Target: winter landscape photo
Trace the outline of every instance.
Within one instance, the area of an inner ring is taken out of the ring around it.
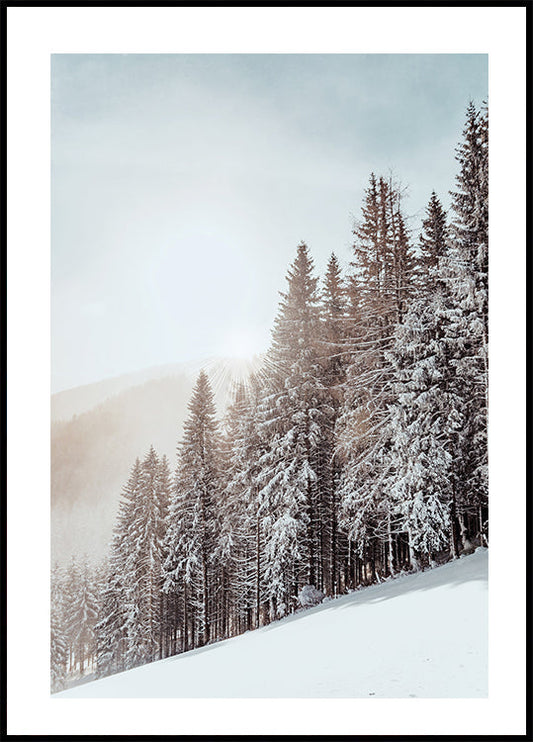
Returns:
[[[53,54],[51,60],[51,469],[50,688],[54,698],[488,698],[488,464],[488,56],[484,54]]]

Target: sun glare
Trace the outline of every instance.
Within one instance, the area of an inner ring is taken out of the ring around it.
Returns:
[[[253,335],[250,331],[242,330],[235,330],[230,333],[226,339],[224,350],[224,354],[228,357],[237,360],[252,361],[253,357],[260,353],[261,349],[259,339]]]

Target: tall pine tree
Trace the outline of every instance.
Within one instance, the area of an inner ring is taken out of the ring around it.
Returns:
[[[166,539],[167,556],[164,568],[165,577],[164,588],[166,592],[181,592],[183,608],[182,645],[184,649],[208,643],[211,639],[217,597],[215,593],[217,561],[218,507],[221,487],[219,472],[220,440],[213,395],[206,372],[200,371],[189,405],[189,416],[184,426],[184,435],[179,447],[179,458],[175,484],[169,507],[169,522]]]
[[[299,588],[308,583],[321,588],[323,582],[322,543],[324,536],[322,519],[324,506],[320,496],[321,447],[325,436],[327,393],[321,378],[322,370],[318,340],[321,328],[317,279],[313,274],[313,264],[306,245],[301,243],[287,277],[288,289],[282,296],[273,332],[272,344],[267,360],[270,376],[263,411],[263,427],[270,446],[261,459],[261,493],[268,522],[268,536],[265,571],[274,613],[280,616],[294,608]]]
[[[486,105],[480,113],[471,102],[467,108],[463,139],[455,153],[460,168],[456,180],[456,189],[452,194],[452,236],[449,279],[452,286],[457,307],[455,319],[450,328],[449,336],[455,347],[453,362],[456,369],[458,392],[466,402],[464,442],[460,464],[459,514],[463,541],[473,538],[486,543],[487,539],[486,525],[488,501],[487,417],[488,413],[488,112]]]

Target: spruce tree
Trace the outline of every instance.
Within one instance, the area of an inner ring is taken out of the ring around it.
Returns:
[[[133,666],[152,661],[160,656],[160,644],[162,633],[161,597],[162,581],[163,527],[169,493],[163,487],[161,463],[154,448],[151,447],[140,465],[138,484],[136,489],[132,515],[128,531],[128,552],[125,565],[127,580],[125,587],[125,600],[127,608],[127,617],[125,626],[127,637],[127,664]]]
[[[127,597],[128,581],[128,561],[131,548],[130,533],[133,525],[137,501],[139,496],[141,469],[141,461],[137,458],[131,470],[129,478],[123,488],[108,556],[106,585],[102,591],[100,610],[95,630],[97,643],[97,676],[102,677],[128,668],[127,660],[128,642],[127,637],[128,603]]]
[[[442,262],[444,257],[447,253],[449,237],[449,230],[447,225],[446,214],[439,199],[433,190],[426,210],[426,216],[422,223],[422,231],[419,238],[419,260],[420,278],[418,290],[428,294],[435,290],[435,284],[436,270]]]
[[[325,407],[326,391],[321,379],[322,372],[318,342],[320,327],[319,297],[311,259],[307,246],[301,242],[295,260],[287,274],[288,291],[283,293],[273,331],[272,345],[267,358],[269,381],[262,409],[263,419],[262,426],[270,445],[261,460],[261,497],[268,527],[265,574],[274,615],[283,615],[294,608],[299,587],[308,583],[321,587],[323,579],[321,553],[323,504],[320,500],[320,453],[326,426]]]
[[[72,652],[72,668],[74,671],[77,665],[78,674],[83,675],[90,665],[96,653],[96,639],[94,629],[98,615],[97,590],[93,572],[88,562],[87,556],[83,557],[81,564],[75,561],[70,566],[69,574],[68,634]]]
[[[322,358],[324,384],[327,389],[329,406],[327,412],[328,421],[322,446],[320,485],[322,489],[321,500],[323,504],[324,516],[322,523],[324,533],[323,544],[324,573],[325,577],[324,587],[327,594],[336,595],[341,590],[348,546],[345,536],[339,529],[339,503],[338,488],[341,471],[340,463],[335,455],[335,429],[342,407],[343,395],[346,376],[347,360],[350,354],[349,293],[336,255],[332,253],[328,262],[322,290],[320,350]]]
[[[165,578],[164,585],[165,592],[181,593],[183,608],[182,645],[184,649],[210,643],[214,621],[216,574],[217,563],[216,556],[218,525],[218,503],[221,489],[219,470],[220,442],[213,395],[206,372],[200,371],[189,405],[189,416],[184,425],[184,435],[179,447],[179,458],[174,490],[170,501],[166,542],[167,557],[164,567]]]
[[[411,303],[403,324],[397,327],[392,347],[387,355],[394,369],[394,401],[389,422],[390,445],[384,458],[388,473],[385,483],[393,494],[396,505],[394,516],[397,530],[406,536],[409,548],[409,561],[412,567],[418,566],[420,557],[431,561],[436,552],[456,542],[453,517],[455,507],[453,463],[457,457],[460,432],[464,419],[461,401],[454,392],[454,371],[450,361],[450,349],[446,334],[454,304],[445,275],[448,252],[448,230],[445,213],[437,196],[433,191],[427,208],[420,240],[419,277],[418,293]]]
[[[164,565],[168,556],[166,545],[166,531],[168,523],[170,500],[172,489],[172,481],[168,459],[164,454],[159,461],[158,473],[159,525],[158,529],[159,557],[159,600],[160,604],[159,613],[159,659],[175,653],[175,637],[177,632],[176,617],[177,612],[174,597],[166,594],[163,590],[165,576]]]
[[[339,486],[341,523],[355,547],[346,581],[352,585],[362,579],[374,579],[377,569],[390,573],[394,572],[395,522],[396,507],[391,490],[384,485],[389,473],[385,456],[390,447],[390,412],[394,397],[395,372],[388,357],[396,328],[403,323],[412,296],[415,267],[413,253],[401,209],[400,191],[392,182],[372,174],[365,195],[361,220],[355,227],[354,259],[349,280],[351,296],[357,299],[351,302],[351,357],[348,365],[343,408],[337,424],[337,453],[344,466]]]
[[[64,688],[67,674],[68,638],[65,628],[65,614],[66,610],[64,584],[65,574],[57,562],[51,572],[50,586],[51,590],[50,615],[50,627],[51,631],[50,646],[51,691],[56,692]]]
[[[232,630],[229,625],[231,615],[233,615],[239,631],[251,629],[254,604],[253,584],[250,578],[250,564],[253,558],[253,538],[247,512],[248,482],[245,472],[247,467],[245,449],[247,444],[245,429],[249,403],[247,397],[247,385],[243,381],[235,387],[233,403],[228,408],[225,420],[222,451],[222,470],[223,488],[220,500],[220,532],[218,548],[218,556],[222,567],[219,579],[223,598],[221,607],[222,623],[222,635],[226,635]]]
[[[450,342],[454,344],[454,363],[456,371],[458,392],[466,403],[464,441],[460,466],[459,514],[463,541],[473,537],[484,543],[488,540],[485,526],[488,502],[487,416],[488,412],[488,113],[486,107],[479,113],[471,102],[467,109],[462,141],[455,152],[460,169],[456,179],[456,189],[452,194],[452,235],[449,278],[455,296],[456,310],[449,332]]]

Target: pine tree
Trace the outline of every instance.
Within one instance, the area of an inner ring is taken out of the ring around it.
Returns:
[[[128,666],[133,666],[152,661],[159,656],[162,631],[161,600],[162,576],[163,528],[168,492],[164,492],[161,479],[161,464],[154,448],[151,446],[140,466],[138,485],[128,537],[128,553],[125,566],[127,578],[125,597],[128,613],[126,622]]]
[[[444,312],[439,311],[438,305],[442,298],[437,296],[433,300],[413,306],[404,324],[398,328],[395,345],[390,354],[397,372],[396,392],[397,396],[389,424],[391,445],[384,458],[388,475],[383,483],[391,491],[395,505],[394,524],[398,532],[407,534],[410,566],[417,567],[420,556],[431,561],[435,553],[447,546],[450,538],[454,455],[456,451],[455,441],[463,423],[460,400],[449,389],[449,368],[446,343],[442,340],[442,321]]]
[[[50,626],[51,630],[50,649],[51,691],[56,692],[64,688],[67,674],[68,638],[65,628],[65,603],[64,584],[65,576],[60,566],[56,563],[51,573],[51,579]]]
[[[120,671],[126,668],[125,655],[126,648],[125,629],[125,606],[124,602],[125,594],[121,578],[113,568],[114,559],[111,555],[107,566],[106,577],[106,584],[102,590],[99,614],[95,629],[97,652],[97,660],[96,673],[97,677],[103,677]]]
[[[401,321],[409,297],[414,261],[405,222],[401,210],[401,193],[399,188],[383,177],[376,178],[372,172],[362,208],[362,218],[353,230],[355,235],[353,270],[350,280],[352,290],[357,296],[360,307],[363,311],[363,318],[366,334],[376,340],[384,341],[388,336],[387,328]]]
[[[265,576],[274,615],[282,615],[294,607],[298,588],[307,583],[321,587],[323,578],[321,561],[322,515],[319,480],[320,450],[324,435],[326,390],[321,380],[320,352],[317,341],[320,331],[320,317],[317,278],[313,276],[313,265],[306,244],[300,243],[297,256],[288,273],[288,292],[283,294],[273,332],[272,345],[267,358],[269,377],[267,392],[262,407],[264,433],[270,445],[261,460],[262,469],[260,497],[267,527]]]
[[[391,422],[393,444],[389,454],[393,474],[392,489],[398,499],[401,522],[400,529],[407,533],[410,561],[413,566],[418,564],[417,554],[430,558],[449,543],[454,553],[457,541],[455,530],[455,475],[453,464],[457,457],[464,416],[462,401],[454,391],[454,371],[450,361],[450,346],[446,336],[454,305],[449,285],[445,279],[448,254],[449,233],[445,212],[436,194],[432,191],[420,237],[420,284],[417,297],[412,303],[404,324],[398,328],[390,355],[396,370],[396,387],[397,399]]]
[[[159,546],[159,569],[158,592],[160,606],[159,611],[159,636],[158,640],[159,650],[159,658],[163,658],[175,653],[175,639],[178,628],[176,624],[177,613],[174,596],[164,593],[163,588],[165,576],[164,567],[168,554],[166,546],[166,531],[168,524],[170,500],[172,489],[172,482],[168,458],[164,454],[159,461],[158,478],[159,524],[157,534],[157,538]]]
[[[98,622],[95,627],[97,643],[97,676],[102,677],[127,668],[127,625],[128,611],[127,594],[128,580],[127,565],[131,548],[130,533],[133,525],[136,506],[139,494],[141,471],[141,462],[137,457],[127,482],[124,486],[109,551],[106,585],[102,592]]]
[[[420,279],[419,290],[427,294],[433,292],[435,288],[435,282],[436,270],[447,252],[449,237],[449,231],[446,220],[446,214],[439,199],[433,190],[426,211],[426,217],[422,223],[422,230],[419,240],[419,256]]]
[[[456,158],[460,169],[456,179],[457,190],[452,193],[453,231],[450,259],[450,279],[457,306],[455,320],[450,326],[449,337],[455,346],[453,362],[456,370],[458,389],[467,406],[465,413],[465,431],[461,462],[459,502],[459,512],[463,541],[470,536],[486,542],[487,536],[484,524],[487,516],[488,488],[487,431],[488,393],[488,113],[486,107],[479,113],[472,103],[468,106],[462,144],[458,145]]]
[[[206,372],[200,371],[189,405],[189,416],[184,426],[184,435],[179,447],[179,459],[175,485],[169,508],[169,523],[166,540],[167,558],[164,567],[165,578],[164,587],[165,592],[181,593],[183,605],[182,648],[207,644],[211,640],[216,600],[215,587],[217,532],[218,524],[217,506],[220,493],[220,481],[218,467],[220,451],[219,433],[212,392]]]
[[[227,476],[224,497],[226,509],[222,515],[227,524],[222,532],[231,532],[231,545],[228,556],[222,555],[222,559],[229,557],[232,566],[233,588],[238,624],[243,631],[259,626],[265,621],[265,572],[267,535],[265,517],[268,513],[268,500],[263,499],[260,483],[261,475],[261,460],[268,448],[267,442],[261,434],[261,421],[260,407],[264,389],[259,375],[251,375],[247,384],[239,390],[231,412],[232,421],[228,428],[228,443]]]
[[[326,425],[321,457],[322,470],[320,480],[322,490],[321,497],[324,513],[322,524],[324,533],[323,544],[324,552],[323,556],[326,594],[336,595],[342,588],[348,544],[343,533],[339,531],[338,522],[339,515],[338,488],[341,471],[340,463],[335,455],[335,429],[342,407],[344,385],[346,381],[347,360],[350,352],[350,329],[348,315],[349,294],[336,256],[333,252],[328,263],[322,291],[322,306],[321,310],[322,330],[320,337],[324,384],[327,389],[329,405],[328,424]]]
[[[362,209],[362,219],[355,229],[354,260],[349,278],[350,292],[357,300],[351,302],[352,315],[351,320],[352,350],[345,386],[344,407],[337,424],[337,453],[344,466],[339,487],[340,501],[340,522],[354,545],[354,552],[346,579],[349,584],[375,577],[377,568],[392,574],[394,567],[395,531],[394,522],[396,506],[385,483],[388,474],[386,454],[390,447],[390,411],[394,398],[394,371],[388,357],[396,328],[403,323],[412,295],[415,269],[414,258],[401,209],[400,191],[391,182],[371,174]]]
[[[345,379],[346,365],[346,358],[349,352],[348,292],[342,276],[341,269],[336,255],[332,253],[328,262],[322,290],[322,305],[321,310],[322,326],[320,351],[324,361],[325,371],[330,392],[337,400],[341,398],[341,386]]]
[[[68,566],[66,569],[63,585],[65,602],[65,632],[67,639],[67,672],[73,675],[75,668],[75,658],[73,636],[73,629],[70,619],[70,611],[79,589],[80,576],[79,565],[74,555],[72,555]]]
[[[222,598],[221,612],[222,620],[222,635],[225,636],[233,630],[229,625],[231,615],[235,616],[238,630],[248,630],[252,627],[253,593],[249,578],[249,563],[251,556],[249,525],[246,515],[246,507],[247,483],[242,474],[247,464],[243,457],[245,419],[248,411],[246,383],[242,382],[235,387],[233,401],[227,411],[222,442],[221,475],[223,486],[220,501],[220,531],[217,555],[222,568],[219,578]]]
[[[386,464],[389,472],[387,483],[396,503],[395,522],[400,533],[405,533],[409,548],[409,563],[416,568],[420,556],[431,561],[436,552],[451,544],[453,553],[456,536],[454,532],[455,491],[453,463],[457,459],[458,445],[464,420],[461,399],[454,393],[454,370],[450,362],[450,347],[446,336],[454,304],[445,275],[448,252],[448,230],[445,213],[439,200],[433,191],[428,205],[420,239],[420,284],[417,297],[412,301],[404,323],[397,328],[393,346],[387,355],[393,364],[395,401],[389,424],[391,445],[386,454]]]
[[[69,594],[68,619],[68,632],[72,655],[71,664],[73,671],[77,665],[79,674],[83,675],[96,654],[96,640],[94,629],[98,614],[97,591],[93,573],[85,556],[80,564],[73,560],[69,572]]]

